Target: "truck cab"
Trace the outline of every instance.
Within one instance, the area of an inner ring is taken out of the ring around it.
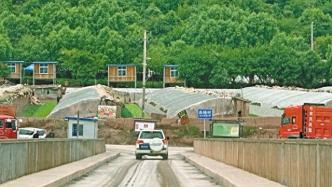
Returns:
[[[0,114],[0,139],[16,139],[17,137],[17,121],[13,116],[5,115]]]
[[[279,129],[279,134],[280,138],[302,138],[303,136],[303,106],[291,106],[284,109],[284,112],[281,118],[281,125]]]

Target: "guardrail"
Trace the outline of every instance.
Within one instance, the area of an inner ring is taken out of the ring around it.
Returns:
[[[94,155],[105,152],[105,145],[104,140],[100,139],[48,139],[42,140],[40,139],[34,140],[6,140],[0,141],[0,184],[6,181],[10,180],[39,171],[51,168],[75,161]]]
[[[328,187],[332,186],[332,140],[277,140],[259,139],[255,140],[251,139],[198,139],[194,141],[194,151],[197,153],[225,163],[280,183],[290,187],[314,187]]]

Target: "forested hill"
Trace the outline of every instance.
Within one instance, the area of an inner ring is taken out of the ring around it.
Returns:
[[[332,60],[332,2],[328,0],[0,0],[0,60],[22,60],[29,62],[36,60],[55,60],[60,62],[60,75],[65,70],[70,70],[72,78],[84,79],[95,78],[96,72],[106,69],[106,64],[131,63],[138,64],[142,62],[143,29],[148,29],[149,45],[148,43],[149,68],[161,74],[163,64],[179,64],[182,77],[186,78],[189,85],[199,87],[229,87],[237,84],[239,77],[249,78],[252,82],[256,76],[256,81],[264,84],[291,85],[307,87],[312,87],[330,84],[332,76],[331,68]],[[314,21],[314,51],[310,50],[310,23]]]

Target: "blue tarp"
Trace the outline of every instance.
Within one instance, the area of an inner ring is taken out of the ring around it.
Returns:
[[[34,64],[32,64],[24,68],[24,71],[33,72]]]

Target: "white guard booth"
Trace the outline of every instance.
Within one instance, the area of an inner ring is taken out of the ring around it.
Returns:
[[[79,120],[76,116],[73,116],[69,117],[65,117],[65,121],[66,119],[68,122],[67,137],[70,138],[90,139],[97,139],[98,137],[98,119],[96,118],[81,118],[80,116]]]

